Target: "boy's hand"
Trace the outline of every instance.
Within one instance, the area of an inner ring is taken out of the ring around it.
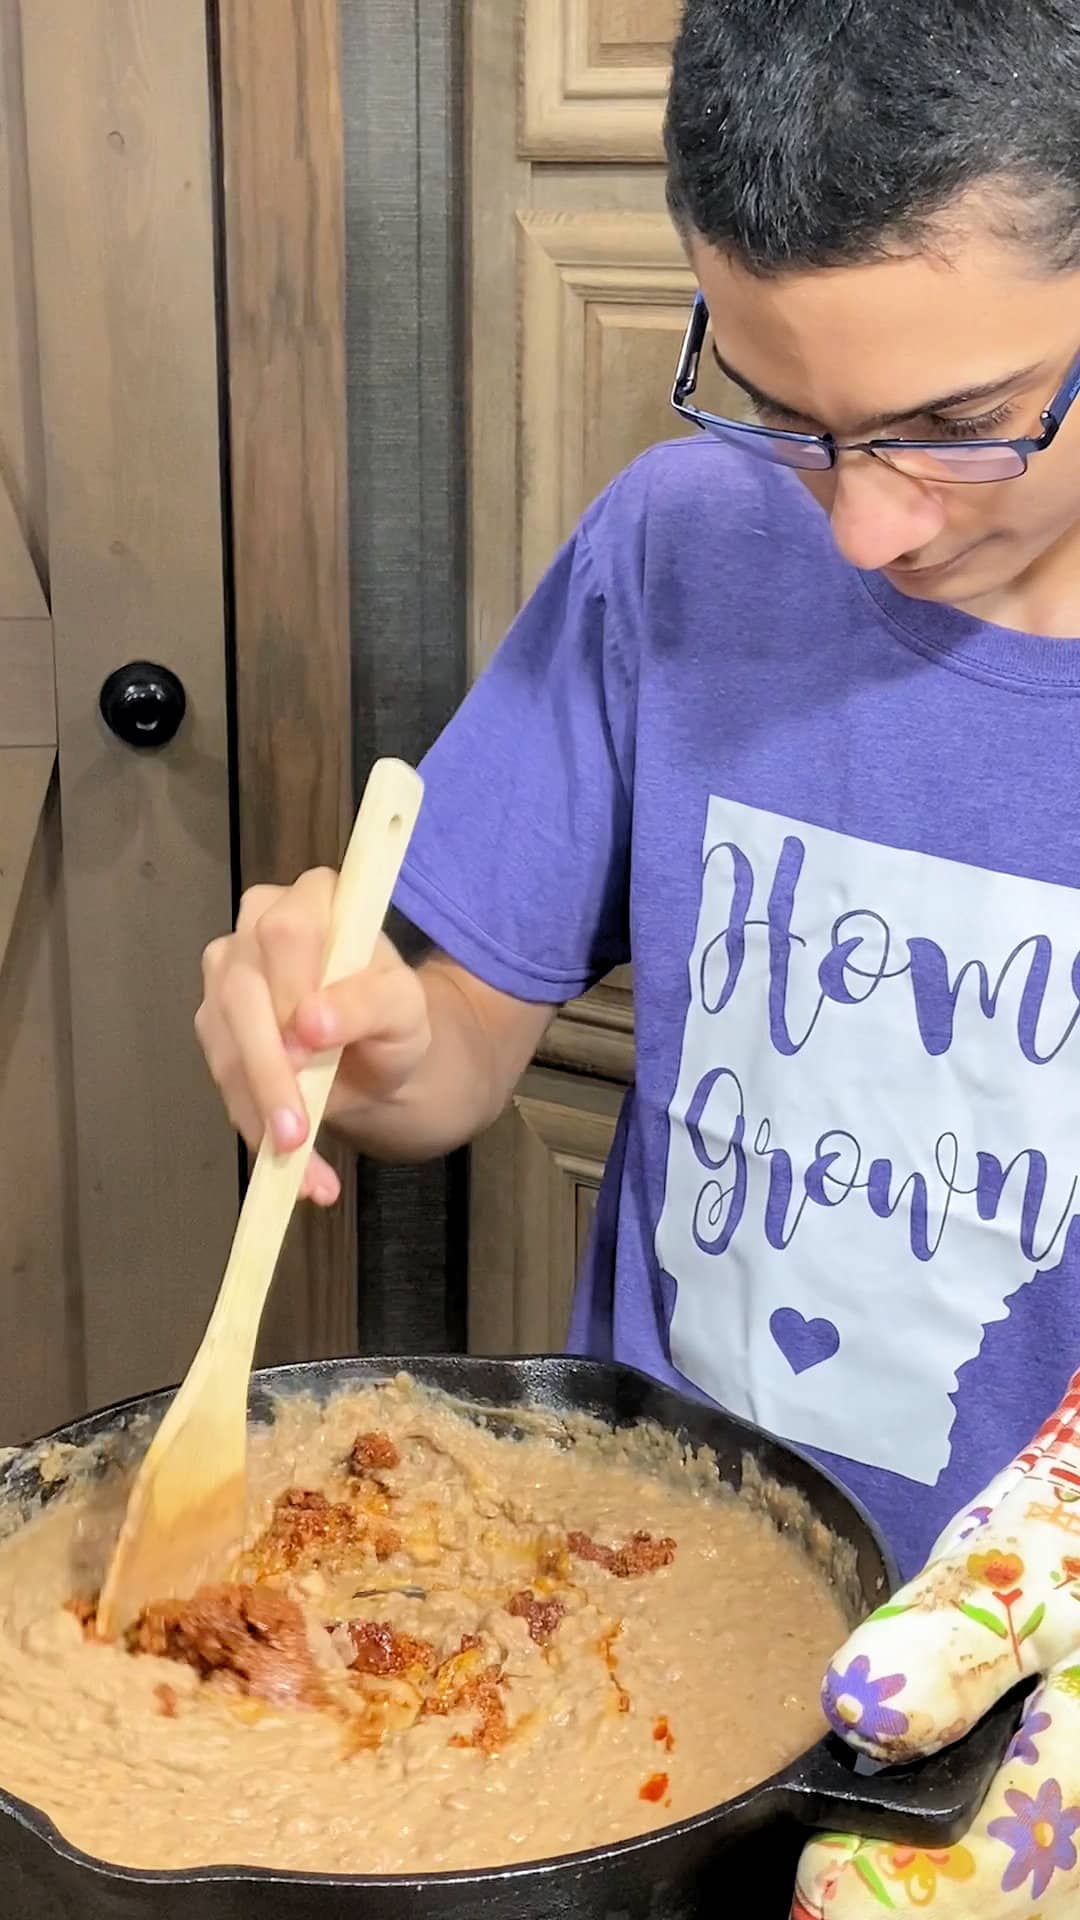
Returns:
[[[422,981],[383,934],[369,968],[320,992],[336,873],[323,868],[305,873],[289,888],[258,886],[243,896],[235,932],[210,944],[203,956],[204,995],[195,1018],[196,1033],[233,1125],[254,1151],[268,1129],[277,1151],[290,1151],[303,1143],[309,1129],[295,1074],[310,1055],[340,1045],[344,1050],[328,1113],[362,1102],[390,1099],[420,1066],[431,1043],[427,1001]],[[340,1191],[337,1174],[313,1151],[301,1193],[321,1205],[332,1205]]]
[[[942,1920],[978,1915],[978,1920],[1063,1920],[1080,1911],[1080,1372],[1059,1409],[1032,1443],[940,1539],[924,1571],[857,1630],[830,1667],[822,1696],[830,1724],[851,1746],[893,1764],[936,1752],[966,1735],[992,1705],[1025,1677],[1044,1676],[989,1794],[963,1844],[931,1852],[838,1834],[815,1839],[803,1853],[793,1914],[799,1920],[877,1920],[882,1913],[927,1907]]]

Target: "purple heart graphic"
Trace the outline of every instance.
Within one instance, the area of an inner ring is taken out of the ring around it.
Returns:
[[[840,1333],[833,1323],[823,1318],[808,1321],[796,1309],[784,1308],[773,1313],[770,1320],[770,1330],[777,1345],[796,1375],[826,1361],[835,1355],[840,1345]]]

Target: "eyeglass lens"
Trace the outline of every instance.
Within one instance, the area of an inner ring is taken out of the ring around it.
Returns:
[[[1023,456],[1010,445],[945,444],[931,448],[881,447],[878,457],[897,470],[909,476],[929,482],[987,482],[1020,476],[1026,470]],[[786,439],[740,429],[739,425],[701,419],[700,424],[710,436],[766,462],[805,471],[827,469],[830,464],[829,449],[817,443]]]

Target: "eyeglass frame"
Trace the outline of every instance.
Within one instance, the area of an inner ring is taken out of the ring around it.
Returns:
[[[992,478],[959,481],[941,477],[940,484],[1001,484],[1024,476],[1031,456],[1051,447],[1080,391],[1080,350],[1075,356],[1061,384],[1040,416],[1041,434],[1014,439],[934,440],[926,441],[897,438],[878,438],[863,442],[838,443],[831,434],[817,435],[764,427],[718,415],[689,404],[688,396],[696,390],[700,360],[709,324],[709,310],[703,293],[697,292],[684,337],[670,398],[671,407],[679,416],[704,431],[716,426],[729,434],[819,449],[829,456],[822,466],[802,471],[826,471],[834,469],[841,452],[862,452],[878,458],[893,452],[940,454],[943,447],[965,450],[1010,450],[1022,460],[1021,472]],[[930,484],[939,484],[937,475]]]

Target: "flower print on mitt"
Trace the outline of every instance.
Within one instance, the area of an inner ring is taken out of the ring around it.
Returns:
[[[1061,1406],[1024,1452],[946,1529],[921,1573],[858,1628],[830,1665],[821,1694],[828,1721],[847,1745],[893,1765],[935,1753],[966,1735],[995,1703],[1021,1680],[1042,1677],[983,1806],[961,1844],[931,1851],[848,1835],[824,1834],[807,1844],[800,1863],[792,1920],[865,1920],[925,1910],[936,1920],[1073,1920],[1080,1912],[1080,1373],[1076,1374]]]

